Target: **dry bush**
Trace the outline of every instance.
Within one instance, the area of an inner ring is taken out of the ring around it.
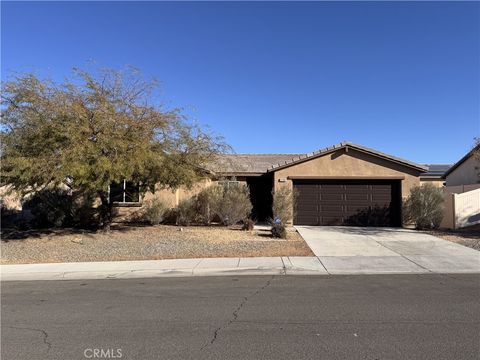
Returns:
[[[255,222],[254,220],[247,218],[248,219],[244,219],[243,222],[242,229],[247,231],[251,231],[254,230]]]
[[[281,223],[277,223],[272,225],[271,232],[273,237],[278,238],[286,239],[287,237],[287,231],[285,225]]]
[[[409,198],[405,201],[403,209],[404,222],[413,222],[417,229],[430,229],[438,228],[443,218],[443,203],[444,199],[441,190],[430,184],[425,184],[420,186],[416,186],[411,189]]]
[[[223,187],[215,185],[206,188],[201,191],[196,197],[196,209],[199,222],[205,225],[209,225],[213,220],[216,215],[215,210],[218,206],[218,204],[222,201],[223,195]]]
[[[289,187],[284,186],[271,193],[273,196],[273,208],[272,206],[273,213],[273,217],[274,221],[280,220],[281,223],[285,223],[289,220],[294,216],[294,211],[296,196],[296,192]]]
[[[151,225],[157,225],[161,223],[165,218],[166,213],[168,209],[165,203],[158,199],[155,198],[145,202],[145,206],[143,216],[144,220]]]
[[[232,225],[249,217],[252,209],[252,205],[250,199],[250,195],[248,186],[239,183],[234,185],[215,185],[221,188],[221,197],[216,198],[216,202],[212,203],[212,208],[215,214],[219,217],[221,222],[225,225]]]
[[[193,199],[188,199],[180,201],[176,208],[176,225],[187,226],[195,222],[197,217],[195,199],[191,198]]]

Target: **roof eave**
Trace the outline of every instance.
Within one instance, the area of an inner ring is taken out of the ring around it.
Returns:
[[[308,161],[322,156],[327,155],[335,151],[342,149],[346,149],[347,152],[349,148],[351,148],[357,151],[362,152],[369,154],[373,156],[379,157],[384,159],[407,167],[412,168],[418,171],[424,172],[429,171],[427,167],[405,161],[398,158],[394,158],[367,148],[362,147],[348,142],[344,142],[339,144],[311,153],[299,158],[298,160],[283,164],[283,165],[274,166],[268,169],[267,168],[267,172],[273,172]]]
[[[458,161],[447,170],[442,176],[444,179],[464,162],[470,158],[476,151],[480,151],[480,144],[474,147]]]

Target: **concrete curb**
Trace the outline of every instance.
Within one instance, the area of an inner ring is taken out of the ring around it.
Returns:
[[[0,266],[2,281],[66,280],[101,279],[119,279],[173,277],[218,276],[265,275],[329,275],[382,274],[414,274],[437,273],[478,273],[478,271],[443,269],[435,271],[418,268],[390,268],[386,267],[356,268],[329,266],[328,259],[320,257],[259,257],[257,258],[221,258],[156,260],[105,262],[61,263],[37,264],[5,265]],[[348,263],[357,259],[353,257]]]

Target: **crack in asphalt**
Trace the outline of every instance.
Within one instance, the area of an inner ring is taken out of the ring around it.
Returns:
[[[29,328],[23,327],[7,326],[7,328],[17,329],[24,330],[28,330],[42,333],[43,337],[43,342],[47,347],[47,353],[49,352],[52,346],[52,345],[48,340],[49,335],[48,334],[45,329]]]
[[[201,347],[200,350],[204,350],[207,347],[213,344],[217,340],[219,332],[224,329],[228,327],[238,319],[239,313],[240,311],[248,301],[251,298],[257,295],[270,285],[273,280],[276,277],[273,275],[270,280],[267,281],[263,286],[258,289],[252,294],[248,296],[245,296],[241,302],[237,307],[232,313],[232,316],[228,322],[224,325],[216,328],[210,341]]]

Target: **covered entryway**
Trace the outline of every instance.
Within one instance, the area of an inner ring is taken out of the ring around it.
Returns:
[[[376,180],[372,179],[360,180],[325,180],[311,179],[309,180],[294,180],[293,184],[297,197],[294,221],[294,225],[341,225],[364,226],[401,226],[401,195],[400,180]]]

